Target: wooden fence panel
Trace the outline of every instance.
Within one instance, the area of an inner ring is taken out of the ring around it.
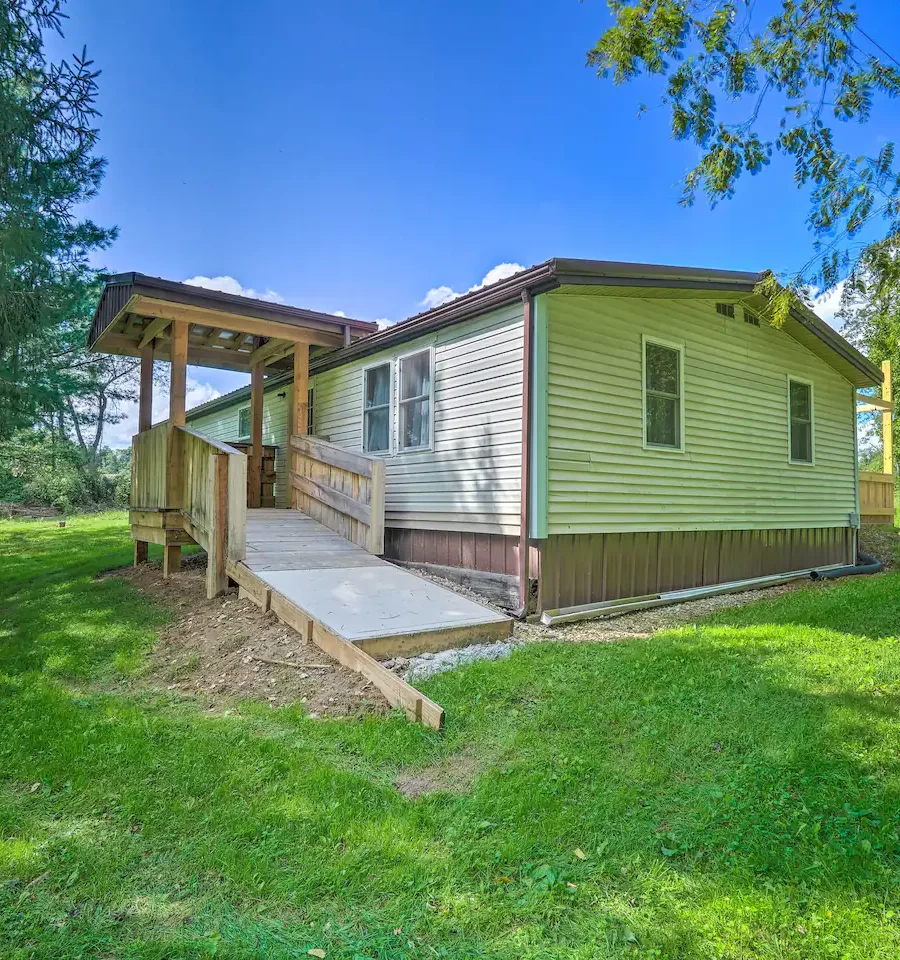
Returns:
[[[859,475],[860,521],[864,525],[883,524],[894,525],[895,511],[895,493],[894,476],[890,474],[860,471]]]

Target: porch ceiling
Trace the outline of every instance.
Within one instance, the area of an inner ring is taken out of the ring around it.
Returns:
[[[262,363],[273,372],[291,369],[293,344],[302,343],[328,350],[342,346],[377,330],[375,324],[208,290],[138,274],[124,274],[110,279],[105,286],[95,315],[90,337],[90,349],[95,352],[139,357],[142,348],[153,341],[155,359],[171,360],[172,322],[185,322],[188,326],[188,364],[249,372],[254,364]]]

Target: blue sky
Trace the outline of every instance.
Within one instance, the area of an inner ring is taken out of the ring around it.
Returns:
[[[658,100],[658,86],[647,82],[616,88],[585,67],[585,54],[609,20],[604,0],[446,0],[327,3],[218,0],[69,0],[66,38],[51,46],[68,54],[85,44],[100,70],[101,150],[110,163],[102,191],[87,212],[100,223],[119,225],[120,239],[96,263],[115,271],[136,270],[173,279],[228,277],[243,287],[294,304],[369,319],[399,320],[419,310],[429,290],[445,286],[460,292],[479,282],[498,263],[534,264],[555,255],[792,272],[811,256],[806,197],[792,186],[788,165],[776,162],[762,175],[743,183],[737,198],[710,211],[703,203],[687,210],[679,206],[680,177],[696,160],[695,149],[668,139],[668,113],[658,108],[638,119],[638,105]],[[854,150],[872,152],[899,127],[900,106],[891,103],[872,124],[842,131]],[[867,31],[882,39],[900,36],[900,8],[891,0],[865,0],[859,4]],[[236,374],[194,369],[195,401],[236,385]]]

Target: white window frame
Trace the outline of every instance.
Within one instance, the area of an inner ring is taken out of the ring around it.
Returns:
[[[793,466],[804,467],[815,467],[816,434],[815,427],[815,394],[813,382],[804,377],[787,374],[786,381],[787,427],[787,453],[788,463]],[[809,388],[810,408],[810,426],[811,460],[795,460],[792,455],[792,423],[790,387],[792,382],[804,385]]]
[[[388,456],[393,453],[394,435],[393,417],[394,397],[394,362],[392,358],[383,358],[375,362],[369,363],[362,368],[361,394],[361,428],[360,447],[363,453],[375,456]],[[389,394],[387,406],[388,414],[388,445],[385,450],[371,451],[366,449],[366,402],[367,388],[366,381],[367,371],[388,366],[389,374]]]
[[[433,345],[428,345],[396,355],[396,427],[394,433],[396,437],[396,448],[395,452],[399,455],[433,450],[434,440],[435,392],[435,366]],[[402,381],[401,367],[403,360],[427,352],[429,356],[429,378],[430,392],[428,396],[429,402],[429,444],[412,447],[403,447],[400,443],[400,404],[421,398],[410,398],[405,401],[400,399],[400,386]]]
[[[679,454],[685,454],[685,436],[686,432],[685,415],[685,349],[684,344],[642,334],[641,341],[641,362],[642,444],[644,450],[656,452]],[[658,345],[678,352],[679,356],[679,446],[673,446],[650,443],[647,438],[647,368],[646,357],[648,344]]]
[[[252,418],[250,415],[250,405],[238,408],[237,419],[237,424],[238,442],[250,441],[252,429]],[[248,414],[248,420],[249,428],[246,434],[241,434],[241,414],[245,409]]]

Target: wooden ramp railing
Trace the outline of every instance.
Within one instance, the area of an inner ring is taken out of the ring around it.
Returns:
[[[187,428],[161,424],[133,438],[131,517],[134,540],[160,543],[164,548],[164,571],[167,576],[173,562],[177,566],[181,545],[192,540],[204,548],[208,554],[207,593],[211,598],[228,588],[227,561],[239,562],[246,557],[247,457],[239,451]]]
[[[383,460],[359,454],[325,441],[307,436],[293,435],[291,439],[291,482],[293,490],[292,506],[371,553],[379,555],[384,552],[385,465]]]
[[[188,428],[177,428],[176,434],[181,445],[182,483],[181,505],[187,532],[208,552],[207,593],[211,598],[228,588],[226,565],[228,560],[238,562],[246,557],[246,514],[247,456],[227,445],[214,441]]]

